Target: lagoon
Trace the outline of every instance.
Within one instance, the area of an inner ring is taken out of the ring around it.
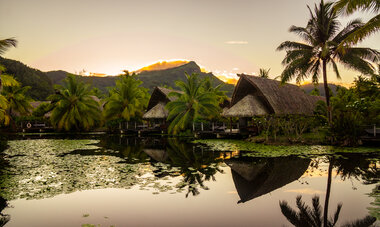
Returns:
[[[305,147],[305,149],[320,149],[316,152],[302,152],[298,155],[284,152],[269,156],[267,150],[262,156],[258,153],[246,152],[234,146],[213,146],[209,143],[203,143],[160,137],[141,138],[124,136],[88,135],[61,136],[56,135],[14,137],[8,140],[8,146],[0,154],[0,196],[7,201],[8,206],[0,209],[5,226],[182,226],[292,226],[281,211],[280,203],[286,202],[291,208],[296,210],[296,197],[301,194],[303,202],[310,206],[313,197],[318,196],[323,211],[327,187],[329,167],[332,171],[329,205],[329,217],[333,216],[339,203],[342,204],[337,226],[363,218],[368,215],[379,218],[379,163],[380,154],[376,149],[358,154],[354,152],[326,153],[320,151],[321,147]]]

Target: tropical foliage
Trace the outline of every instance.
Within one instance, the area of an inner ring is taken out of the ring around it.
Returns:
[[[375,72],[372,63],[378,62],[380,54],[378,51],[369,48],[353,47],[346,44],[344,53],[338,51],[338,46],[344,41],[346,37],[363,27],[363,23],[357,19],[350,22],[346,27],[339,31],[339,22],[337,19],[337,13],[333,9],[333,4],[321,2],[318,7],[316,5],[313,13],[309,7],[311,17],[305,27],[292,26],[289,31],[296,34],[302,38],[304,42],[284,41],[276,50],[287,50],[286,55],[282,63],[286,66],[280,77],[283,83],[295,78],[298,83],[311,75],[313,83],[318,83],[319,77],[322,71],[327,107],[328,105],[329,123],[331,120],[330,95],[328,90],[327,77],[327,65],[330,63],[338,79],[340,76],[337,64],[339,62],[348,68],[356,70],[366,75],[371,75]]]
[[[101,117],[99,102],[91,95],[91,91],[89,85],[79,82],[75,75],[68,75],[64,82],[64,86],[57,85],[56,87],[57,93],[48,97],[52,102],[53,108],[50,119],[52,124],[56,129],[68,131],[73,130],[87,130],[99,124],[99,121]]]
[[[331,132],[336,142],[339,142],[345,145],[357,145],[363,129],[362,125],[367,125],[380,124],[380,92],[379,83],[373,80],[360,76],[355,81],[354,86],[349,89],[340,88],[336,96],[332,98],[333,115],[331,127]]]
[[[13,117],[16,113],[20,115],[26,115],[30,114],[32,107],[30,103],[31,99],[26,95],[27,91],[32,87],[27,86],[23,87],[19,86],[4,86],[2,91],[2,95],[6,98],[9,103],[9,107],[8,111],[10,116]]]
[[[269,73],[270,69],[268,69],[260,68],[259,73],[259,75],[258,76],[262,78],[269,78]]]
[[[183,130],[190,128],[192,122],[203,119],[218,115],[220,108],[218,104],[218,99],[219,97],[214,90],[206,89],[206,80],[199,80],[198,75],[194,73],[190,75],[186,74],[187,80],[185,81],[177,81],[176,84],[184,93],[172,92],[168,96],[173,96],[177,98],[175,101],[169,102],[166,106],[169,111],[168,120],[171,121],[168,129],[169,133],[176,134]]]
[[[348,15],[360,10],[367,11],[371,11],[375,13],[379,13],[380,9],[380,1],[376,0],[340,0],[336,2],[334,7],[337,11],[342,13]],[[363,26],[355,32],[347,36],[341,45],[343,52],[346,45],[355,44],[361,41],[372,34],[378,32],[380,29],[380,14],[378,14],[371,19]]]
[[[10,107],[10,104],[6,96],[3,95],[3,93],[0,93],[0,125],[5,125],[5,126],[9,124],[11,118],[8,111]],[[13,86],[20,86],[20,84],[11,76],[4,74],[1,75],[1,80],[4,86],[10,87]],[[5,68],[1,66],[0,67],[0,71],[3,71]]]
[[[104,114],[105,120],[110,120],[122,118],[128,121],[132,119],[137,119],[141,117],[144,109],[147,105],[148,100],[149,96],[147,89],[140,86],[142,83],[135,74],[130,75],[127,70],[116,82],[116,86],[109,91],[109,97],[105,99]]]

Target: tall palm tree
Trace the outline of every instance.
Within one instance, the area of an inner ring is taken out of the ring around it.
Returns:
[[[99,104],[91,94],[90,86],[78,81],[77,77],[73,75],[68,75],[64,82],[63,86],[56,86],[57,91],[56,94],[49,96],[48,99],[52,101],[53,106],[54,106],[50,117],[52,125],[59,130],[64,130],[68,131],[73,130],[88,130],[100,121],[101,115]]]
[[[182,94],[177,92],[171,92],[168,96],[176,96],[177,100],[168,103],[166,106],[169,111],[168,121],[172,121],[171,122],[168,128],[169,133],[176,134],[182,130],[190,128],[191,123],[199,119],[209,118],[210,116],[214,116],[218,114],[220,109],[218,104],[217,96],[212,92],[204,89],[205,80],[200,80],[197,74],[194,73],[190,75],[186,74],[186,81],[177,81],[176,84],[183,92]]]
[[[23,87],[19,86],[4,86],[4,88],[2,92],[2,95],[7,99],[9,103],[9,107],[8,111],[10,116],[13,117],[14,114],[17,113],[21,115],[25,115],[30,114],[30,110],[33,108],[30,103],[31,99],[26,95],[26,92],[32,87],[28,86]]]
[[[8,49],[13,46],[14,47],[16,47],[17,43],[17,40],[13,38],[7,38],[9,39],[0,40],[0,56]],[[4,66],[3,68],[0,64],[0,77],[2,73],[2,71],[4,71]],[[0,79],[0,91],[2,88],[2,79]]]
[[[344,14],[349,15],[355,12],[360,10],[367,11],[371,11],[375,13],[379,13],[380,9],[380,0],[339,0],[334,4],[334,9]],[[342,42],[341,47],[343,47],[343,51],[345,45],[355,44],[372,34],[378,32],[380,29],[380,14],[378,14],[371,19],[362,27],[355,32],[351,34],[345,38],[344,42]]]
[[[259,73],[259,75],[258,76],[262,78],[269,78],[269,73],[270,69],[268,69],[260,68]]]
[[[142,116],[142,112],[146,106],[149,98],[149,95],[146,89],[140,86],[142,82],[136,78],[136,75],[129,75],[128,71],[125,71],[125,74],[121,75],[119,80],[116,81],[116,86],[110,92],[105,104],[104,115],[107,120],[117,119],[122,118],[128,121],[132,118],[140,117]]]
[[[311,75],[313,82],[317,83],[322,70],[324,86],[326,97],[326,103],[328,107],[328,114],[329,124],[331,121],[331,116],[330,95],[327,80],[327,65],[331,64],[337,77],[340,78],[337,64],[338,62],[351,69],[356,70],[366,75],[371,75],[375,72],[372,63],[378,62],[380,57],[380,52],[369,48],[353,47],[346,44],[344,53],[337,50],[339,45],[344,41],[346,37],[353,33],[362,27],[363,23],[359,20],[353,20],[345,27],[339,31],[340,24],[337,18],[337,14],[333,7],[333,3],[324,3],[322,0],[318,7],[316,4],[314,12],[309,7],[310,17],[306,27],[302,27],[292,26],[289,31],[296,34],[302,38],[304,42],[285,41],[276,50],[287,50],[286,56],[282,62],[285,66],[285,68],[281,75],[281,81],[284,83],[295,77],[298,83]]]

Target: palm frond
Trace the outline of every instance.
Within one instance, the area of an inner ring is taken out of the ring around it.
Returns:
[[[8,49],[13,46],[14,47],[18,46],[17,45],[17,40],[13,38],[9,38],[9,39],[0,40],[0,55],[1,55]]]

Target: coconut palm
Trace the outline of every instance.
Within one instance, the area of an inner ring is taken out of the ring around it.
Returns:
[[[59,130],[64,130],[68,131],[73,130],[88,130],[99,122],[101,116],[99,104],[91,94],[90,86],[78,81],[76,76],[72,75],[68,75],[64,81],[62,86],[56,86],[57,93],[48,97],[48,99],[52,101],[53,108],[50,119],[53,126]]]
[[[335,3],[334,9],[339,12],[348,15],[360,10],[367,11],[371,11],[375,13],[379,13],[380,9],[380,0],[340,0]],[[344,42],[342,42],[341,47],[343,47],[343,51],[345,45],[355,44],[372,34],[378,32],[380,29],[380,14],[378,14],[371,19],[362,27],[355,32],[351,34],[345,38]]]
[[[132,118],[142,117],[142,112],[146,106],[149,98],[149,95],[146,89],[140,86],[143,83],[137,79],[135,74],[129,75],[128,71],[125,71],[125,74],[121,75],[119,80],[117,80],[115,88],[111,89],[108,97],[105,104],[104,115],[107,120],[117,119],[122,118],[128,121]]]
[[[268,69],[260,68],[259,73],[259,75],[258,76],[262,78],[269,78],[269,73],[270,69]]]
[[[21,115],[26,115],[30,114],[30,110],[33,108],[30,103],[31,99],[26,95],[26,92],[32,87],[28,86],[23,87],[19,86],[4,86],[2,93],[3,96],[7,99],[9,103],[9,107],[8,111],[10,116],[13,117],[14,114],[17,113]]]
[[[333,9],[333,3],[324,3],[322,0],[318,7],[316,4],[314,12],[309,8],[310,14],[310,19],[305,27],[292,26],[289,31],[298,35],[302,38],[304,42],[300,42],[286,41],[279,45],[278,50],[287,50],[286,56],[282,62],[285,66],[285,68],[281,75],[281,81],[284,83],[294,78],[299,82],[305,79],[311,75],[313,82],[317,83],[322,70],[324,86],[326,97],[326,103],[328,107],[328,114],[329,124],[331,121],[331,116],[330,97],[327,80],[327,65],[331,64],[334,71],[338,79],[340,78],[337,64],[338,62],[351,69],[356,70],[366,75],[372,75],[375,69],[371,63],[375,63],[379,61],[380,55],[378,51],[369,48],[353,47],[346,44],[344,53],[337,51],[339,45],[344,41],[346,37],[353,33],[362,27],[363,23],[359,20],[353,20],[344,28],[339,32],[340,23],[337,19],[337,13]]]
[[[218,114],[220,110],[218,103],[217,96],[212,92],[204,89],[205,80],[200,80],[197,74],[194,73],[190,75],[186,74],[186,81],[177,81],[176,84],[183,92],[182,94],[177,92],[173,92],[169,93],[169,96],[176,96],[177,100],[168,103],[165,107],[169,110],[168,121],[172,121],[171,122],[168,128],[169,133],[176,134],[182,130],[190,128],[191,123],[199,119],[209,118],[210,116],[214,116]]]
[[[302,196],[297,196],[296,200],[296,204],[299,211],[297,211],[291,208],[286,201],[280,201],[280,205],[281,211],[286,218],[290,222],[297,227],[320,227],[322,226],[327,227],[331,227],[335,226],[339,218],[339,215],[343,204],[338,204],[333,218],[327,219],[326,215],[322,215],[322,208],[320,204],[318,195],[312,198],[312,207],[310,207],[302,201]],[[352,227],[356,227],[360,226],[362,227],[367,226],[371,226],[376,220],[376,218],[369,216],[363,218],[350,223],[347,223],[341,226],[349,227],[348,226]],[[328,222],[322,222],[325,217]]]

